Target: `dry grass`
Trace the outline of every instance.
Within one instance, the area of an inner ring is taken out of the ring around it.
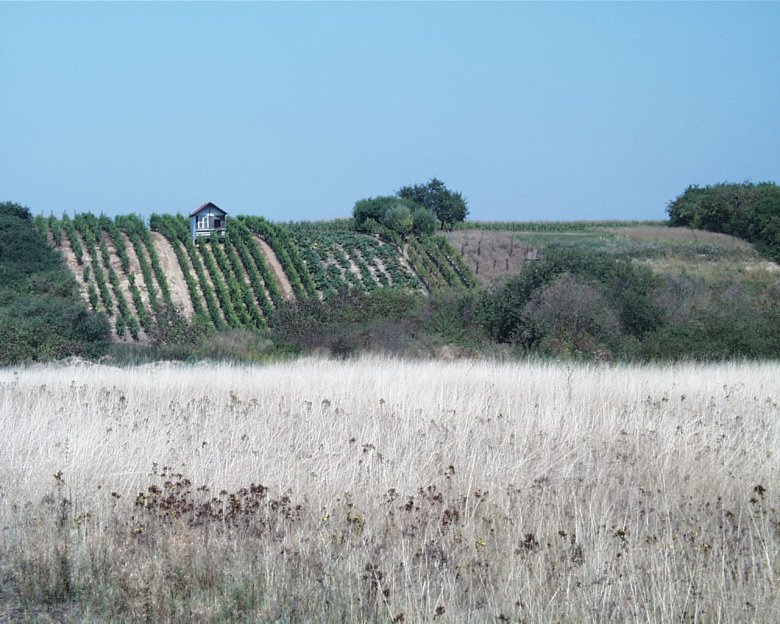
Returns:
[[[613,367],[362,359],[354,362],[301,361],[264,367],[158,365],[133,369],[75,366],[0,370],[0,588],[0,620],[199,622],[244,621],[526,622],[669,621],[773,622],[780,611],[780,515],[778,511],[780,364],[757,364],[657,367]]]

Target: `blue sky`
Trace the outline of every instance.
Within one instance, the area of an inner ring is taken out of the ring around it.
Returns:
[[[258,214],[274,220],[323,219],[350,215],[355,201],[437,177],[468,198],[472,220],[663,219],[667,203],[688,185],[780,179],[780,3],[282,3],[60,4],[0,3],[0,201],[17,201],[42,214],[188,212],[207,200],[234,214]]]

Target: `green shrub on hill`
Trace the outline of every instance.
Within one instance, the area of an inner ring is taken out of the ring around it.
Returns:
[[[110,332],[105,315],[90,313],[80,296],[77,282],[59,254],[49,247],[43,234],[35,225],[28,209],[15,203],[8,202],[0,204],[0,329],[0,365],[29,361],[40,361],[73,356],[92,358],[102,355],[107,349]]]
[[[411,234],[419,236],[428,236],[434,233],[437,222],[435,214],[422,205],[407,198],[392,196],[386,196],[360,200],[354,205],[353,214],[356,230],[365,233],[377,234],[395,243],[399,244]]]
[[[496,341],[516,344],[528,351],[540,351],[566,355],[616,354],[627,349],[627,341],[638,340],[661,325],[661,310],[651,297],[657,279],[649,269],[636,265],[629,260],[604,253],[551,248],[541,260],[530,264],[523,272],[498,289],[487,294],[483,301],[483,318],[488,334]]]

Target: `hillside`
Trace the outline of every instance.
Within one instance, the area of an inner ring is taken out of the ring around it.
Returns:
[[[0,204],[0,365],[20,361],[59,359],[75,356],[82,357],[97,357],[105,351],[109,337],[108,325],[103,317],[90,314],[79,296],[79,288],[70,271],[63,265],[61,257],[47,245],[46,239],[36,227],[28,209],[17,204],[6,202]]]
[[[672,227],[656,222],[627,222],[505,222],[501,223],[475,222],[462,225],[460,229],[446,233],[447,239],[460,254],[480,285],[493,285],[521,272],[525,263],[538,259],[550,247],[598,251],[630,258],[652,267],[656,272],[671,273],[682,271],[698,271],[724,264],[730,271],[739,268],[747,270],[777,272],[780,268],[760,254],[751,244],[734,236],[681,227]]]
[[[467,223],[441,235],[390,242],[378,236],[354,232],[352,220],[279,224],[254,216],[232,217],[222,238],[191,240],[187,219],[177,215],[153,215],[148,225],[139,216],[104,217],[81,213],[72,218],[35,218],[35,224],[67,263],[83,307],[110,321],[113,357],[181,359],[264,359],[302,353],[322,352],[343,357],[367,351],[417,356],[501,353],[589,359],[665,360],[672,359],[776,358],[780,353],[780,268],[743,240],[722,234],[639,222],[525,223]],[[133,349],[133,345],[150,345],[155,349]]]
[[[394,287],[427,294],[437,289],[473,286],[476,281],[457,253],[442,236],[420,241],[412,237],[402,248],[366,234],[303,226],[291,229],[250,215],[231,219],[224,240],[210,239],[191,240],[187,221],[180,215],[153,215],[148,226],[135,215],[112,218],[81,213],[73,218],[38,218],[38,224],[54,247],[60,250],[79,285],[82,298],[96,312],[105,312],[110,319],[115,339],[148,342],[153,317],[166,307],[173,308],[211,330],[266,328],[273,311],[286,301],[325,300],[345,288],[367,293],[381,287]]]

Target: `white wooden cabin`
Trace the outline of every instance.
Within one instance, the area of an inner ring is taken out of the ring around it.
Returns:
[[[199,237],[216,235],[223,239],[225,234],[227,222],[227,213],[223,210],[211,202],[202,205],[190,214],[190,231],[193,242]]]

